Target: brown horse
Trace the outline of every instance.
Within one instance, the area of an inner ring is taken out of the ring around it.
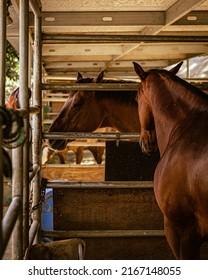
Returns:
[[[134,63],[135,70],[141,80],[141,85],[138,91],[138,112],[141,125],[141,137],[140,141],[143,150],[149,153],[158,145],[161,158],[156,168],[154,178],[154,189],[156,198],[159,206],[164,216],[164,227],[167,240],[174,254],[177,259],[198,259],[200,256],[200,246],[203,241],[208,235],[208,178],[207,174],[208,164],[208,96],[203,92],[175,75],[180,67],[181,63],[169,71],[163,70],[150,70],[145,72],[139,64]]]
[[[72,146],[70,145],[65,147],[65,149],[58,151],[60,150],[56,150],[50,149],[47,143],[43,143],[42,148],[42,164],[46,164],[49,161],[56,155],[57,155],[61,164],[65,164],[66,162],[68,150],[69,152],[70,150],[75,154],[76,160],[76,164],[80,164],[82,162],[84,154],[84,150],[89,150],[92,154],[96,162],[96,163],[101,164],[103,159],[103,156],[105,148],[104,147],[88,146],[84,147],[80,146]]]
[[[140,128],[137,110],[136,91],[125,92],[101,91],[96,91],[92,90],[86,91],[78,90],[70,93],[68,98],[60,112],[53,122],[49,129],[49,132],[92,132],[99,128],[111,127],[121,132],[139,132]],[[83,79],[82,75],[79,72],[78,76],[77,83],[114,83],[122,81],[104,80],[103,79],[104,72],[101,72],[96,79],[88,78]],[[69,140],[49,140],[48,143],[54,149],[60,150],[65,148]]]
[[[20,108],[19,95],[19,87],[15,89],[10,95],[7,101],[6,102],[5,106],[7,107],[5,108],[9,108],[16,109]],[[28,88],[28,93],[30,99],[31,97],[31,90],[32,89]]]

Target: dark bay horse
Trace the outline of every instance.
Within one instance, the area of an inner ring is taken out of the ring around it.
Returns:
[[[196,259],[200,258],[200,246],[203,241],[208,235],[208,124],[208,96],[203,92],[175,75],[180,67],[181,63],[169,71],[163,70],[150,70],[145,72],[139,64],[134,63],[135,70],[141,80],[141,85],[138,91],[138,111],[141,127],[141,133],[140,142],[143,150],[149,153],[158,145],[161,158],[156,168],[154,178],[154,191],[159,206],[164,216],[164,227],[167,240],[174,254],[177,259]]]
[[[54,120],[48,131],[51,132],[92,132],[99,128],[111,127],[121,132],[139,132],[140,128],[138,114],[137,110],[136,91],[125,92],[101,91],[97,91],[91,90],[87,91],[77,90],[70,93],[68,98],[60,112]],[[111,83],[120,82],[122,81],[103,80],[104,73],[102,71],[96,79],[90,78],[83,78],[81,74],[78,74],[77,83]],[[65,148],[69,140],[49,140],[48,143],[54,149],[60,150]]]

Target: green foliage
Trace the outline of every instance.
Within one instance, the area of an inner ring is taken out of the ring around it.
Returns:
[[[7,96],[18,86],[19,76],[19,58],[18,54],[12,45],[7,41],[6,52],[6,96]]]

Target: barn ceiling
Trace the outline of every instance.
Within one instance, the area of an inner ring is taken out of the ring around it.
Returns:
[[[138,61],[146,70],[153,67],[164,68],[182,60],[197,56],[208,55],[208,0],[146,0],[105,0],[101,1],[95,0],[78,0],[74,1],[66,0],[36,0],[42,7],[42,21],[43,43],[42,53],[43,71],[45,78],[50,79],[68,79],[76,77],[78,70],[86,76],[96,76],[101,70],[105,70],[105,76],[110,77],[123,78],[121,77],[131,78],[135,77],[132,61]],[[18,49],[18,28],[19,0],[11,0],[12,5],[8,8],[13,22],[7,29],[9,41]],[[33,28],[34,24],[33,13],[31,12],[29,18],[31,41],[33,45]]]

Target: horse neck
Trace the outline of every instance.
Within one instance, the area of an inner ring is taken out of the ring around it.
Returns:
[[[140,128],[138,114],[138,107],[135,100],[134,102],[131,97],[133,96],[129,95],[133,93],[123,92],[108,92],[108,94],[104,93],[106,92],[101,92],[102,96],[101,100],[99,101],[101,102],[105,112],[105,117],[101,126],[102,127],[108,126],[113,128],[121,132],[140,132]],[[128,97],[124,99],[121,95],[126,94],[129,96]]]
[[[159,82],[157,79],[157,82],[151,84],[150,97],[151,101],[151,105],[154,118],[155,125],[159,150],[161,155],[163,154],[166,148],[170,141],[171,137],[178,126],[178,124],[181,124],[186,117],[188,113],[188,107],[178,99],[171,92],[172,88],[167,86],[163,81]],[[160,85],[158,88],[158,84]]]
[[[15,96],[11,96],[7,102],[6,102],[5,106],[6,108],[17,109],[17,107],[14,100]]]
[[[149,97],[151,101],[157,136],[158,145],[161,153],[163,153],[165,149],[170,141],[175,141],[175,137],[177,137],[175,133],[176,129],[184,130],[190,124],[190,120],[186,122],[187,118],[194,118],[195,122],[200,119],[204,121],[208,116],[208,98],[206,94],[199,89],[191,85],[185,81],[176,76],[171,76],[171,74],[167,72],[166,74],[161,74],[155,75],[149,83],[148,86],[152,85],[151,86]]]

